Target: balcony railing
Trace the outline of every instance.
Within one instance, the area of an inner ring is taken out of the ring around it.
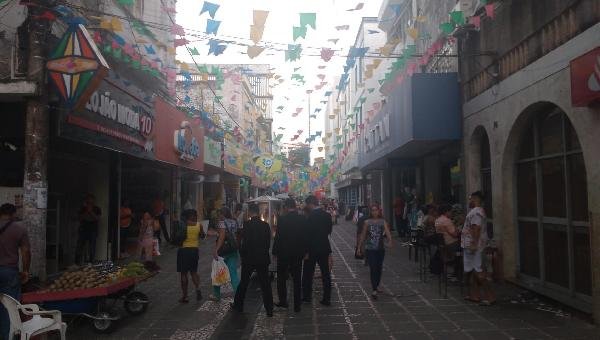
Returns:
[[[463,84],[463,91],[465,102],[484,92],[499,82],[505,79],[529,65],[565,43],[588,27],[591,23],[579,19],[585,15],[592,15],[597,23],[600,18],[600,2],[591,1],[592,10],[591,13],[582,13],[586,10],[586,6],[582,6],[580,1],[564,11],[558,16],[540,29],[534,32],[513,48],[501,56],[495,61]]]

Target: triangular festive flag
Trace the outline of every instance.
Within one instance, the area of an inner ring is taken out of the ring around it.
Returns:
[[[113,32],[122,32],[123,30],[122,23],[120,19],[115,17],[114,16],[111,20],[111,28]]]
[[[306,27],[293,27],[293,39],[294,41],[298,39],[297,38],[301,37],[304,38],[306,37],[307,29]]]
[[[255,46],[248,46],[247,51],[248,56],[252,59],[256,57],[262,53],[265,49],[266,48],[262,47],[254,45]]]
[[[251,25],[250,28],[250,39],[256,44],[261,41],[264,31],[264,26]]]
[[[297,45],[292,44],[288,44],[288,48],[285,52],[285,60],[288,61],[294,61],[300,59],[302,48],[300,44],[295,44]]]
[[[256,26],[264,26],[266,22],[267,16],[268,18],[269,11],[259,10],[254,10],[253,13],[253,24]]]
[[[206,34],[212,34],[216,35],[218,31],[221,21],[211,20],[213,19],[207,19],[206,30]]]
[[[416,40],[418,38],[419,34],[419,30],[413,27],[408,29],[407,30],[407,34],[414,40]]]
[[[156,53],[152,45],[144,45],[144,47],[146,51],[147,54],[156,54]]]
[[[174,47],[177,47],[185,45],[189,43],[189,41],[188,40],[184,38],[179,38],[181,39],[175,39],[174,42]]]
[[[217,56],[223,53],[225,50],[227,46],[225,45],[221,45],[220,42],[222,41],[214,39],[210,39],[209,42],[209,50],[208,55],[213,54]]]
[[[449,22],[445,23],[443,23],[439,25],[440,30],[447,35],[451,34],[454,30],[455,26],[453,23]]]
[[[303,27],[310,26],[314,29],[316,29],[316,13],[300,13],[300,26]]]
[[[452,11],[450,14],[451,21],[457,26],[461,26],[465,24],[465,22],[464,13],[461,11]]]
[[[350,26],[348,25],[342,25],[338,26],[335,26],[335,29],[339,31],[346,30],[348,30]]]
[[[493,19],[495,16],[495,6],[492,2],[492,4],[489,4],[485,5],[485,9],[486,13],[487,16]]]
[[[214,19],[216,12],[219,9],[220,5],[213,3],[212,3],[205,1],[201,10],[200,14],[201,16],[204,12],[208,12],[212,19],[213,18]]]
[[[170,30],[170,34],[171,33],[175,35],[185,36],[185,32],[182,26],[177,24],[173,24],[173,25]]]
[[[189,50],[190,54],[193,55],[200,55],[199,51],[196,49],[198,48],[192,47]]]
[[[468,20],[469,24],[472,24],[474,27],[479,29],[481,26],[481,17],[477,15],[475,16],[469,17]]]
[[[131,6],[136,2],[133,0],[117,0],[117,3],[120,5]]]
[[[327,62],[330,61],[334,54],[334,52],[332,49],[326,48],[322,48],[321,52],[320,53],[322,59]]]

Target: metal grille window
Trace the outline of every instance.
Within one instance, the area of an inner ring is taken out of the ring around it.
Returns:
[[[533,118],[521,139],[516,167],[517,179],[516,183],[519,262],[519,270],[524,279],[571,296],[578,296],[586,300],[591,294],[590,234],[588,217],[587,182],[583,156],[577,136],[567,116],[557,106],[547,105]]]

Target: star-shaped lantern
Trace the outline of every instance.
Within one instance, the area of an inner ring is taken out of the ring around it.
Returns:
[[[97,87],[99,83],[107,74],[109,67],[106,61],[98,49],[85,27],[81,24],[71,24],[50,56],[46,64],[49,73],[49,77],[57,88],[61,96],[66,103],[68,107],[75,107],[85,102]]]

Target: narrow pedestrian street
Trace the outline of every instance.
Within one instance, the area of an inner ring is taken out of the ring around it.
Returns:
[[[257,285],[251,286],[244,315],[229,311],[230,298],[225,298],[219,303],[208,301],[212,242],[207,240],[201,247],[200,270],[204,300],[183,305],[177,302],[180,292],[175,266],[175,249],[168,249],[159,260],[162,270],[158,276],[141,285],[139,289],[150,296],[151,303],[146,313],[139,317],[127,317],[120,320],[116,331],[109,335],[96,335],[83,321],[69,324],[68,339],[325,339],[486,339],[600,339],[600,331],[594,326],[559,306],[541,302],[519,302],[517,298],[522,291],[509,284],[495,285],[500,295],[496,306],[484,307],[462,301],[459,286],[449,286],[447,300],[439,294],[437,277],[431,276],[426,283],[420,282],[417,263],[408,260],[408,250],[395,239],[394,248],[386,253],[382,286],[383,293],[376,302],[370,299],[369,269],[359,260],[354,259],[354,225],[348,221],[334,227],[332,242],[334,260],[332,306],[323,308],[317,302],[321,292],[316,292],[312,305],[304,305],[301,313],[277,309],[273,318],[267,318],[262,307]],[[320,286],[316,278],[316,290]]]

